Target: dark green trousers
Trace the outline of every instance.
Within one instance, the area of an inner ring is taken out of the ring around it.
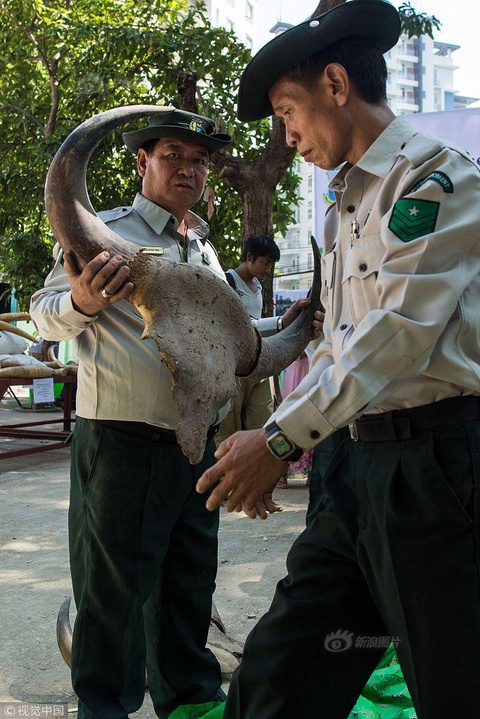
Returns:
[[[98,422],[77,418],[72,449],[71,486],[69,525],[71,571],[77,612],[74,629],[72,655],[72,683],[79,700],[79,719],[123,719],[142,705],[145,689],[145,668],[148,674],[150,692],[157,715],[164,719],[179,705],[199,703],[222,698],[220,668],[213,654],[205,648],[216,576],[218,513],[205,510],[205,496],[195,492],[196,481],[205,469],[213,464],[215,445],[210,441],[201,464],[192,467],[175,442],[153,441],[131,436]]]
[[[324,478],[326,477],[333,455],[344,441],[350,442],[350,435],[348,427],[344,427],[339,429],[313,448],[312,465],[310,473],[309,492],[309,501],[306,516],[306,522],[307,524],[321,511],[327,507],[330,501],[324,490]]]
[[[247,638],[242,664],[233,676],[224,719],[345,719],[390,641],[394,643],[419,719],[478,719],[480,715],[480,424],[479,420],[423,432],[411,440],[368,443],[345,441],[335,451],[325,481],[325,489],[332,502],[312,520],[293,546],[287,558],[288,575],[279,583],[270,609]]]

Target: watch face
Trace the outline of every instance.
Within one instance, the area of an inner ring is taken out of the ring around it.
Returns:
[[[270,446],[277,457],[282,458],[292,452],[293,447],[290,441],[282,434],[278,434],[269,441]]]

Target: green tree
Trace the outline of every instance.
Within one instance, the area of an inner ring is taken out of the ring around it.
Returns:
[[[222,130],[234,135],[233,149],[215,154],[209,182],[215,194],[216,212],[210,219],[213,240],[226,267],[237,261],[242,239],[253,232],[272,233],[284,230],[298,201],[298,178],[290,167],[295,151],[285,145],[283,123],[277,118],[244,125],[235,120],[235,102],[240,75],[251,54],[229,31],[212,27],[201,3],[192,8],[183,0],[0,0],[0,231],[0,274],[16,288],[20,306],[26,308],[31,293],[41,285],[50,264],[52,240],[43,205],[43,186],[50,161],[64,138],[84,119],[100,111],[124,104],[172,104],[217,118]],[[99,209],[120,205],[140,187],[132,159],[122,145],[121,131],[111,134],[90,164],[89,189],[94,207]],[[410,25],[419,17],[411,8],[403,16]],[[207,215],[207,203],[196,207],[199,214]],[[421,18],[421,27],[427,27],[425,18]]]
[[[115,106],[141,103],[154,104],[194,105],[201,113],[217,118],[223,131],[232,133],[236,143],[229,157],[252,157],[269,134],[269,121],[258,122],[255,132],[235,120],[236,84],[251,54],[229,31],[211,27],[203,5],[189,8],[187,0],[94,0],[69,2],[64,0],[0,0],[0,43],[2,63],[0,78],[0,241],[1,245],[0,272],[16,288],[21,307],[26,307],[31,293],[41,285],[50,264],[52,240],[43,205],[43,186],[50,161],[63,140],[84,119],[98,112]],[[123,147],[121,136],[122,128],[107,139],[89,166],[89,189],[93,206],[99,209],[118,205],[133,196],[139,185],[132,159]],[[210,175],[217,211],[212,218],[212,238],[225,265],[230,265],[237,253],[241,238],[242,214],[241,200],[221,175],[226,169],[219,165]],[[275,210],[275,225],[282,228],[289,218],[297,181],[291,171],[285,175]],[[196,79],[192,99],[188,94],[192,76]],[[207,204],[203,203],[196,210],[206,216]]]

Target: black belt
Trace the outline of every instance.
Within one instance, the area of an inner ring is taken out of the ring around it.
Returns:
[[[112,429],[137,437],[145,439],[152,442],[164,441],[178,444],[175,430],[167,429],[141,422],[106,420],[96,420]],[[207,440],[210,440],[218,431],[219,425],[212,425],[207,432]]]
[[[422,430],[473,420],[480,419],[480,397],[469,395],[444,399],[430,404],[403,410],[395,410],[385,413],[364,415],[359,418],[349,425],[350,435],[353,440],[367,442],[391,441],[408,439],[413,437]]]

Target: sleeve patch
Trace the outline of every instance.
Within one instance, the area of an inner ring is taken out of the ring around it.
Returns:
[[[404,242],[408,242],[431,233],[435,228],[440,205],[436,202],[417,199],[402,198],[395,203],[388,227],[398,238]]]
[[[410,189],[407,194],[413,193],[426,183],[426,182],[431,181],[437,182],[442,188],[444,192],[449,193],[453,193],[454,189],[453,184],[450,178],[446,174],[441,171],[434,171],[429,174],[425,177],[416,182]]]

